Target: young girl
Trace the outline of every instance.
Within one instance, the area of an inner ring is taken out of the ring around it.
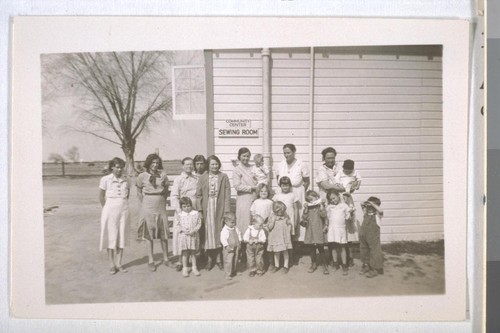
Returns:
[[[361,176],[357,170],[355,170],[355,161],[348,159],[344,161],[344,162],[341,170],[336,174],[336,182],[344,187],[345,191],[343,194],[343,200],[351,209],[351,215],[347,222],[348,241],[348,245],[346,248],[346,254],[349,267],[354,265],[350,250],[349,244],[353,241],[358,241],[359,239],[358,233],[359,223],[356,218],[352,193],[360,188],[361,182]]]
[[[253,278],[256,274],[259,276],[263,275],[264,263],[263,257],[264,251],[264,245],[266,241],[266,234],[263,228],[264,221],[262,217],[258,215],[252,215],[252,223],[243,234],[243,240],[246,244],[247,263],[249,271],[249,276]]]
[[[310,190],[305,193],[305,207],[302,216],[301,226],[305,227],[305,233],[304,244],[309,247],[311,258],[311,265],[308,271],[309,273],[313,273],[317,268],[316,251],[319,251],[319,258],[323,266],[323,274],[329,274],[325,257],[324,252],[325,234],[328,229],[328,220],[326,220],[327,214],[319,195],[314,191]]]
[[[380,240],[380,223],[383,212],[380,207],[381,203],[380,199],[376,197],[369,197],[367,201],[361,204],[364,215],[363,223],[360,229],[360,252],[363,265],[360,274],[366,274],[366,277],[371,278],[384,273],[383,268],[383,257]]]
[[[272,206],[273,202],[269,198],[269,189],[268,185],[264,184],[259,184],[257,188],[257,193],[259,197],[255,200],[253,202],[250,208],[250,212],[252,216],[258,215],[263,218],[265,224],[268,218],[272,212]]]
[[[201,217],[198,211],[193,210],[193,205],[191,199],[187,197],[180,197],[179,202],[182,211],[178,214],[175,215],[174,225],[174,229],[177,235],[178,240],[177,245],[178,246],[177,250],[182,256],[182,273],[184,277],[189,277],[188,262],[188,257],[190,257],[192,264],[192,271],[195,276],[200,276],[200,273],[197,268],[197,263],[195,255],[199,248],[199,234],[198,232],[201,226]]]
[[[347,235],[346,222],[351,213],[351,208],[345,203],[341,202],[341,198],[338,192],[334,190],[328,190],[327,195],[328,205],[326,209],[329,225],[327,234],[328,248],[332,258],[334,270],[338,270],[341,264],[343,271],[343,275],[348,275],[348,267],[346,251],[347,245]]]
[[[121,177],[125,163],[122,159],[115,157],[109,163],[109,169],[112,173],[101,178],[99,188],[100,188],[99,199],[102,207],[101,222],[100,251],[107,247],[107,251],[110,264],[110,274],[115,274],[119,271],[124,273],[128,271],[121,266],[123,251],[127,241],[126,230],[128,228],[129,212],[128,198],[129,196],[129,184],[127,180]]]
[[[292,225],[289,218],[288,218],[286,205],[280,201],[275,201],[272,206],[273,212],[269,218],[268,227],[269,231],[268,240],[268,246],[267,250],[274,253],[274,266],[270,266],[269,271],[273,273],[277,271],[280,263],[280,255],[283,254],[284,262],[283,274],[288,273],[289,267],[289,256],[288,251],[292,249],[291,235],[290,230]]]
[[[280,178],[279,183],[280,188],[281,192],[276,194],[273,198],[273,201],[280,201],[284,203],[286,207],[286,211],[291,225],[291,234],[294,241],[293,248],[297,249],[297,241],[299,234],[299,210],[300,202],[298,197],[292,190],[292,185],[291,181],[289,177],[284,176]],[[293,261],[297,263],[297,258],[294,258],[294,253],[290,250],[290,255]]]

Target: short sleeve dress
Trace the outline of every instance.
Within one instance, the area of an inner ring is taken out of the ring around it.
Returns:
[[[116,178],[113,173],[101,178],[99,188],[104,191],[106,200],[101,212],[101,228],[99,250],[108,249],[124,248],[128,242],[129,212],[129,206],[128,202],[129,190],[129,182],[123,178]]]
[[[168,187],[168,176],[164,173],[151,174],[147,172],[142,172],[137,178],[136,185],[138,189],[142,189],[143,198],[138,229],[137,228],[138,239],[147,240],[160,239],[164,240],[168,238],[168,220],[166,208],[166,198]]]
[[[268,245],[267,250],[270,252],[279,252],[287,250],[292,248],[292,244],[290,231],[290,227],[287,223],[288,218],[281,216],[277,216],[273,214],[269,217],[269,221],[268,225],[270,230],[268,236]]]
[[[176,215],[175,218],[174,224],[178,232],[177,252],[180,254],[185,250],[190,250],[197,251],[199,248],[199,234],[198,232],[201,226],[201,217],[199,211],[192,210],[190,213],[182,212]]]

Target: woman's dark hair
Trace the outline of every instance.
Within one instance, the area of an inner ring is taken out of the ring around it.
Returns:
[[[249,153],[251,154],[250,150],[246,147],[243,147],[239,149],[238,152],[238,160],[240,160],[241,155],[246,154],[244,153]]]
[[[322,155],[322,159],[325,160],[327,154],[330,153],[334,153],[336,157],[337,153],[336,150],[332,147],[326,147],[328,148],[323,149],[321,153]]]
[[[288,143],[283,146],[283,151],[286,148],[290,149],[291,151],[295,153],[296,151],[296,146],[294,144]]]
[[[219,170],[221,166],[221,164],[220,160],[217,156],[213,155],[212,155],[207,158],[207,165],[210,165],[210,162],[213,160],[217,162],[219,166]]]
[[[118,157],[114,157],[113,159],[109,161],[108,166],[108,170],[111,171],[114,166],[117,165],[121,166],[123,169],[125,165],[125,161],[122,159]]]
[[[198,173],[198,171],[196,167],[196,163],[199,162],[203,162],[205,171],[207,168],[207,161],[203,155],[198,155],[194,156],[193,160],[195,172]]]
[[[182,208],[182,205],[188,205],[192,207],[193,207],[192,200],[188,197],[181,197],[179,200],[180,205]]]
[[[185,162],[191,160],[192,160],[194,159],[190,157],[186,157],[182,159],[181,163],[183,166]]]
[[[162,170],[163,169],[162,165],[162,161],[159,155],[157,154],[149,154],[146,159],[144,163],[144,168],[149,172],[150,167],[152,163],[155,159],[158,159],[159,162],[158,169]]]

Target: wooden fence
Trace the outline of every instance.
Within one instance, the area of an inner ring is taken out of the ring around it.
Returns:
[[[43,177],[54,176],[101,176],[107,173],[108,161],[93,161],[89,162],[43,162],[42,173]],[[182,165],[180,160],[171,160],[167,161],[162,161],[164,171],[170,175],[179,175],[182,171]],[[137,169],[141,169],[143,165],[144,161],[136,161],[135,163]]]

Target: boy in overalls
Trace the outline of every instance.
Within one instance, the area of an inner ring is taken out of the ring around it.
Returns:
[[[361,260],[363,264],[360,274],[366,274],[366,277],[371,278],[384,273],[383,268],[383,256],[381,248],[380,235],[380,223],[383,212],[380,207],[381,201],[376,197],[369,197],[368,200],[361,204],[363,210],[364,216],[363,222],[360,228],[359,235]]]
[[[263,259],[264,249],[264,245],[266,241],[266,235],[263,226],[264,221],[262,217],[258,215],[254,215],[252,218],[252,223],[243,234],[243,241],[247,243],[246,249],[247,259],[247,263],[249,270],[249,276],[253,278],[256,274],[260,276],[264,273],[264,263]]]

